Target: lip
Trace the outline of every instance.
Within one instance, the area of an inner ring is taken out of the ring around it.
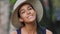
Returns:
[[[34,15],[30,15],[26,18],[32,18],[33,16]]]

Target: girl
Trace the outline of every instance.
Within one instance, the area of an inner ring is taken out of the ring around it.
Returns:
[[[11,34],[52,34],[52,32],[43,27],[40,27],[42,26],[38,24],[39,22],[39,20],[40,22],[43,15],[43,9],[41,3],[40,4],[39,0],[18,0],[14,6],[14,10],[13,8],[14,12],[12,15],[11,20],[13,25],[18,28],[17,30],[12,32]]]

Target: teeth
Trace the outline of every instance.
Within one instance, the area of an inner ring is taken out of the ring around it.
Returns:
[[[29,18],[33,17],[31,16],[27,17]]]

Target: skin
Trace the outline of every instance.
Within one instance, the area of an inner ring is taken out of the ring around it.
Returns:
[[[27,33],[32,34],[33,34],[34,31],[34,34],[37,34],[36,29],[37,24],[36,23],[36,12],[30,5],[26,4],[25,5],[21,7],[19,11],[20,11],[20,14],[21,18],[20,16],[19,21],[26,23],[25,24],[25,26],[21,28],[21,34],[29,34]],[[52,34],[52,32],[46,29],[46,34]],[[17,34],[17,32],[15,31],[13,32],[11,33],[13,34]]]
[[[27,5],[22,6],[20,9],[20,17],[21,15],[20,20],[22,20],[25,24],[29,24],[36,21],[36,12],[31,6],[26,4]]]

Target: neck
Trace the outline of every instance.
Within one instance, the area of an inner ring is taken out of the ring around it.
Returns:
[[[28,24],[25,24],[25,28],[29,31],[31,31],[36,30],[37,26],[36,21]]]

